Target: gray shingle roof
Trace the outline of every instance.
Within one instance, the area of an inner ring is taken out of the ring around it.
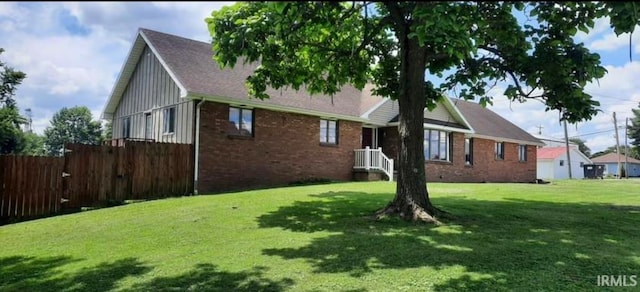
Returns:
[[[252,64],[243,65],[240,59],[233,69],[229,68],[222,69],[212,58],[213,54],[211,44],[142,28],[141,31],[166,65],[175,75],[178,80],[185,88],[190,96],[219,97],[224,97],[242,101],[249,100],[248,91],[245,85],[246,79],[258,65]],[[355,117],[359,117],[362,111],[362,100],[366,102],[365,106],[369,106],[375,98],[374,97],[362,98],[362,92],[351,86],[345,86],[342,91],[336,94],[332,100],[330,96],[324,95],[316,95],[310,96],[305,90],[277,90],[271,89],[266,92],[271,96],[269,100],[262,101],[251,97],[253,103],[265,105],[277,105],[295,109],[311,110],[325,113]]]
[[[380,103],[384,99],[371,93],[372,86],[368,85],[361,91],[348,84],[332,98],[326,95],[309,95],[305,90],[266,90],[271,98],[267,100],[260,100],[249,97],[245,83],[246,79],[258,65],[254,63],[245,65],[239,60],[235,67],[222,69],[212,58],[213,54],[210,44],[152,30],[141,28],[104,110],[103,117],[112,116],[146,43],[152,48],[181,89],[181,96],[195,98],[202,97],[215,99],[221,98],[228,102],[249,102],[254,106],[277,107],[342,118],[346,117],[361,120],[360,116]],[[540,141],[495,113],[475,103],[455,99],[452,100],[462,115],[474,129],[476,135],[526,142],[542,145]]]
[[[513,140],[543,145],[541,141],[517,126],[502,117],[489,109],[483,107],[478,103],[457,99],[452,99],[453,102],[475,131],[475,135]]]
[[[592,158],[591,160],[595,163],[617,163],[618,161],[618,156],[620,156],[620,161],[624,163],[625,161],[625,157],[626,156],[615,153],[609,153],[604,155]],[[631,157],[627,157],[629,163],[639,163],[640,165],[640,160],[635,159]]]

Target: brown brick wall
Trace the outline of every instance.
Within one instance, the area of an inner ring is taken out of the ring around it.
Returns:
[[[354,149],[360,147],[361,123],[339,120],[338,146],[322,146],[319,142],[320,117],[258,109],[254,109],[254,137],[244,139],[228,136],[226,129],[228,123],[229,107],[225,104],[206,102],[201,109],[200,154],[198,191],[201,193],[284,185],[290,182],[315,178],[323,178],[346,181],[351,180],[354,161]]]
[[[527,145],[527,162],[518,162],[518,144],[512,143],[504,143],[505,147],[504,160],[496,160],[494,155],[495,141],[477,138],[473,138],[473,165],[467,166],[464,162],[464,133],[453,133],[451,158],[451,162],[425,161],[427,182],[533,182],[536,178],[536,146]],[[384,131],[382,142],[383,152],[397,161],[398,133],[395,127],[381,129]]]

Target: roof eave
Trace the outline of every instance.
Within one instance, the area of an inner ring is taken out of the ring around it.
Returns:
[[[145,42],[140,35],[140,31],[138,31],[135,36],[133,43],[121,68],[111,91],[108,99],[102,111],[101,118],[109,120],[113,118],[114,113],[128,82],[131,77],[144,48]]]
[[[149,47],[173,80],[177,85],[180,91],[180,97],[185,98],[187,97],[188,93],[184,85],[180,81],[161,56],[145,34],[143,30],[139,29],[135,37],[133,44],[121,69],[105,106],[102,111],[101,119],[112,120],[116,109],[132,76],[144,50],[145,45],[149,46]]]
[[[312,110],[291,107],[280,105],[259,103],[251,99],[242,100],[221,96],[214,96],[200,93],[188,92],[185,98],[192,99],[203,99],[207,101],[217,102],[226,104],[256,108],[271,110],[275,111],[295,113],[328,118],[333,118],[341,120],[345,120],[370,124],[370,120],[357,116],[353,116],[342,114],[330,113]]]
[[[391,101],[392,100],[388,98],[384,98],[384,99],[380,101],[375,105],[360,116],[361,118],[368,119],[370,114],[376,110],[384,104],[389,101]]]
[[[497,141],[504,142],[529,145],[541,146],[545,146],[545,144],[541,142],[530,141],[524,140],[514,139],[501,137],[497,137],[485,135],[472,134],[471,136],[475,138],[479,138],[484,139]]]
[[[463,126],[467,127],[473,134],[475,131],[471,125],[466,119],[464,116],[451,100],[450,98],[443,95],[444,104],[447,109],[448,109],[450,113],[454,115],[454,118],[458,118],[460,122],[462,122]]]
[[[423,123],[423,128],[428,129],[440,130],[468,134],[473,134],[472,130],[445,126],[427,123]],[[398,126],[400,122],[391,122],[386,124],[386,126]]]

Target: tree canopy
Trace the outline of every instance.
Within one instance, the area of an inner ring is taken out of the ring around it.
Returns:
[[[20,126],[27,121],[20,115],[14,98],[17,88],[26,76],[26,74],[9,66],[0,60],[0,154],[5,154],[16,153],[20,151],[24,138]],[[5,50],[0,48],[0,56]]]
[[[631,119],[631,123],[628,127],[628,136],[631,140],[632,139],[631,143],[633,146],[635,154],[636,153],[640,153],[640,102],[637,109],[632,109],[633,116]]]
[[[585,144],[585,141],[579,138],[570,138],[569,141],[578,145],[578,147],[579,151],[586,155],[588,157],[590,157],[591,153],[591,149]]]
[[[616,33],[631,32],[639,22],[640,6],[632,3],[591,2],[352,2],[243,2],[215,11],[206,19],[212,38],[213,58],[222,66],[233,66],[238,62],[260,62],[260,67],[246,80],[250,95],[259,98],[269,98],[265,92],[268,87],[304,89],[311,93],[334,94],[348,83],[360,89],[368,83],[375,85],[374,93],[399,101],[399,164],[396,197],[379,215],[398,214],[406,219],[432,221],[439,212],[429,201],[426,189],[423,146],[423,117],[425,107],[431,109],[445,92],[455,89],[460,97],[479,100],[483,105],[492,101],[487,89],[500,82],[509,82],[503,94],[515,102],[535,98],[544,102],[547,110],[559,110],[562,120],[576,122],[592,118],[598,111],[599,103],[584,91],[584,85],[606,74],[598,54],[590,52],[583,43],[576,43],[574,37],[578,31],[589,32],[598,17],[609,16]],[[426,74],[445,77],[441,85],[426,81]]]
[[[51,125],[45,129],[44,133],[46,150],[49,155],[61,155],[65,143],[76,143],[97,145],[101,143],[102,139],[102,131],[100,122],[93,120],[90,110],[84,106],[78,106],[70,108],[63,108],[54,115],[51,121]]]
[[[15,92],[26,76],[26,74],[11,67],[6,64],[0,60],[0,106],[7,107],[16,107],[16,103],[14,98]],[[4,48],[0,48],[0,55],[4,52]]]

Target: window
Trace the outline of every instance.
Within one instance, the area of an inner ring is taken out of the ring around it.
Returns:
[[[470,138],[465,138],[465,143],[464,147],[465,153],[465,164],[468,165],[472,165],[473,163],[473,140]]]
[[[123,119],[122,136],[122,138],[129,138],[130,136],[131,121],[131,117],[127,117]]]
[[[504,142],[496,142],[495,145],[495,158],[498,160],[503,160],[504,158]]]
[[[254,129],[253,120],[253,110],[251,109],[230,107],[229,110],[229,121],[228,134],[232,135],[243,136],[253,136],[253,127]]]
[[[175,132],[175,107],[170,107],[172,108],[165,108],[163,112],[163,134],[170,134]]]
[[[151,113],[145,113],[145,139],[148,140],[152,140],[153,138],[153,126],[152,117]]]
[[[564,160],[560,160],[559,163],[560,166],[564,166]]]
[[[584,162],[580,162],[579,167],[582,168],[584,167]]]
[[[449,136],[447,132],[435,130],[425,130],[424,135],[424,154],[426,160],[432,160],[449,161]]]
[[[327,144],[338,144],[338,126],[337,121],[320,119],[320,143]]]
[[[527,146],[525,145],[519,145],[519,161],[523,162],[527,161]]]

